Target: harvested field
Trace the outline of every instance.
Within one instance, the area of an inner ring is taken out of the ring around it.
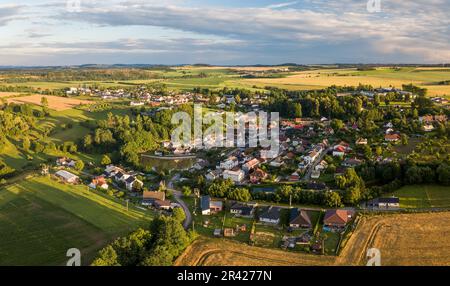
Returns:
[[[420,266],[429,265],[450,265],[450,212],[440,213],[400,214],[377,216],[371,216],[363,217],[354,233],[346,244],[339,257],[314,255],[256,247],[221,239],[208,239],[202,238],[193,243],[177,260],[175,266],[195,265],[216,266],[220,265],[241,266],[259,266],[308,265],[312,266],[331,265],[365,265],[367,261],[366,254],[368,248],[378,248],[381,252],[381,264],[387,266],[416,265]]]
[[[20,94],[16,92],[0,92],[0,98],[1,98],[4,97],[2,98],[8,97],[17,96]]]
[[[179,257],[175,263],[176,266],[218,266],[222,265],[231,266],[244,266],[248,265],[257,266],[273,266],[312,265],[332,265],[335,259],[334,257],[327,257],[289,252],[281,250],[270,249],[250,246],[246,244],[234,242],[223,239],[211,239],[201,238],[196,241]]]
[[[42,97],[47,97],[49,105],[49,108],[57,111],[61,111],[73,108],[81,104],[88,104],[92,103],[91,101],[75,99],[73,98],[60,97],[56,96],[47,96],[35,94],[33,95],[8,99],[8,102],[19,103],[19,104],[24,103],[28,103],[32,104],[41,105],[41,101]]]
[[[450,265],[450,212],[445,212],[441,213],[431,213],[409,214],[389,215],[369,217],[363,217],[357,229],[348,242],[347,245],[336,262],[340,265],[364,265],[366,260],[365,256],[368,248],[378,248],[381,253],[381,264],[385,266],[405,266]]]

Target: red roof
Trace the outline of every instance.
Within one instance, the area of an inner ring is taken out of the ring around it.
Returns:
[[[324,224],[329,225],[341,225],[343,226],[348,223],[353,215],[353,211],[336,209],[337,210],[327,210],[327,211],[324,218]]]

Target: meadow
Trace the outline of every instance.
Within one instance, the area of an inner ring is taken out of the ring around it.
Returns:
[[[450,187],[446,186],[430,185],[409,185],[403,187],[397,191],[392,194],[400,198],[400,206],[403,208],[450,208]]]
[[[66,250],[73,247],[80,249],[82,256],[82,264],[89,264],[99,249],[118,236],[126,234],[140,226],[148,225],[152,217],[152,213],[130,206],[128,212],[123,201],[118,200],[101,193],[89,190],[86,186],[80,186],[68,185],[54,181],[48,177],[29,177],[4,187],[0,188],[0,233],[2,233],[2,242],[0,246],[0,265],[63,265],[66,260]]]

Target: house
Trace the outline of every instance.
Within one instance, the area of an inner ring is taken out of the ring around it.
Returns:
[[[292,182],[296,182],[300,180],[300,177],[298,173],[296,172],[295,172],[289,176],[289,181]]]
[[[202,215],[210,215],[211,213],[215,213],[219,212],[223,210],[223,202],[221,201],[212,201],[210,197],[211,196],[202,196],[201,199],[200,205],[202,213]]]
[[[260,222],[271,224],[278,225],[280,221],[281,209],[282,208],[271,206],[269,207],[267,207],[259,217]]]
[[[102,189],[107,190],[109,187],[104,176],[99,176],[92,179],[92,181],[88,186],[93,189],[101,188]]]
[[[240,217],[245,217],[249,218],[254,216],[255,208],[253,205],[248,205],[240,203],[236,203],[232,205],[230,209],[230,213]]]
[[[332,155],[335,156],[342,157],[346,154],[345,153],[351,150],[348,143],[342,141],[342,142],[334,146],[333,145],[333,150]]]
[[[153,203],[153,206],[157,208],[157,209],[166,210],[170,210],[172,206],[171,207],[171,202],[167,200],[160,200],[156,199]]]
[[[321,146],[317,145],[319,146],[314,147],[314,149],[309,152],[308,152],[307,156],[304,157],[304,161],[308,164],[309,164],[313,163],[316,159],[321,154],[323,150],[322,146]]]
[[[340,228],[341,228],[345,227],[348,222],[350,222],[354,215],[354,211],[339,209],[334,209],[332,210],[327,210],[325,214],[323,222],[325,227]]]
[[[433,125],[431,124],[425,124],[423,127],[424,132],[430,132],[434,130],[435,129]]]
[[[346,167],[353,168],[362,164],[363,162],[363,161],[356,158],[348,158],[343,161],[342,166]]]
[[[358,145],[367,145],[368,143],[368,142],[367,138],[360,138],[356,140],[355,144]]]
[[[78,183],[79,179],[79,177],[69,172],[64,170],[61,170],[55,173],[55,175],[59,178],[68,183],[75,184],[73,183]]]
[[[250,173],[249,172],[260,164],[260,161],[257,159],[255,158],[242,165],[242,168],[246,173]]]
[[[114,175],[114,179],[115,181],[125,183],[125,181],[131,176],[122,171],[120,171]]]
[[[320,171],[326,170],[328,166],[328,163],[324,160],[323,159],[320,163],[315,166],[315,170]]]
[[[72,160],[72,159],[65,157],[61,157],[56,160],[56,164],[57,166],[61,166],[74,167],[76,162],[77,161]]]
[[[234,237],[236,235],[234,229],[232,228],[225,228],[224,231],[224,237]]]
[[[400,140],[401,136],[398,134],[386,134],[385,137],[385,141],[392,142],[396,142]]]
[[[128,177],[125,181],[125,185],[127,190],[129,191],[133,191],[136,185],[140,186],[141,187],[143,186],[143,182],[138,179],[134,176],[128,176]]]
[[[119,167],[117,167],[113,165],[110,165],[106,166],[104,173],[107,177],[115,177],[116,174],[120,172],[125,173],[123,169]]]
[[[319,178],[321,173],[320,174],[320,170],[313,170],[311,174],[311,178],[313,179],[317,179]]]
[[[213,181],[219,178],[220,176],[220,175],[219,171],[215,170],[213,171],[212,171],[206,174],[205,178],[209,181]]]
[[[155,201],[157,200],[161,201],[165,201],[165,192],[151,191],[144,191],[142,195],[142,202],[141,204],[145,206],[150,206],[154,205]]]
[[[231,170],[225,170],[223,173],[223,179],[230,179],[234,182],[237,183],[241,183],[245,176],[245,172],[243,170],[239,169],[235,169]]]
[[[312,224],[311,219],[307,211],[298,209],[296,208],[292,208],[290,214],[290,219],[289,226],[292,228],[312,228]]]
[[[367,204],[368,207],[373,207],[383,209],[389,209],[391,208],[396,209],[400,208],[400,202],[399,198],[395,197],[389,197],[385,198],[379,198],[369,201]]]
[[[239,165],[238,159],[234,156],[233,156],[222,162],[221,162],[219,166],[221,169],[230,170],[234,168]]]
[[[250,174],[250,181],[253,185],[254,184],[258,183],[264,180],[268,177],[268,174],[264,171],[259,168],[257,168],[254,172]]]

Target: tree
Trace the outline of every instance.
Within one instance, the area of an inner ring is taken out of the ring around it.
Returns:
[[[22,145],[23,143],[23,149],[27,152],[29,151],[31,143],[30,142],[30,141],[28,137],[25,137],[23,140]]]
[[[334,208],[338,208],[342,206],[341,197],[337,192],[326,192],[325,197],[325,204],[327,207]]]
[[[442,163],[437,169],[437,176],[439,183],[443,184],[444,185],[450,185],[450,166],[444,163]]]
[[[294,117],[299,118],[303,117],[302,116],[302,107],[300,103],[295,103],[294,106]]]
[[[79,171],[82,171],[84,169],[85,165],[83,161],[81,160],[77,160],[75,163],[74,168]]]
[[[179,207],[173,209],[173,218],[181,223],[186,219],[186,217],[185,213],[183,209]]]
[[[108,157],[110,156],[104,155],[103,154],[101,161],[101,165],[105,166],[111,164],[112,162],[110,158]]]
[[[182,188],[182,192],[183,196],[187,197],[191,195],[192,193],[192,189],[188,186],[183,186]]]
[[[41,101],[42,108],[42,112],[43,110],[44,115],[48,115],[49,113],[48,101],[47,97],[42,97],[40,103]]]
[[[120,266],[119,262],[118,261],[118,256],[114,248],[110,245],[109,245],[104,248],[104,249],[100,250],[97,258],[92,262],[91,266]]]

